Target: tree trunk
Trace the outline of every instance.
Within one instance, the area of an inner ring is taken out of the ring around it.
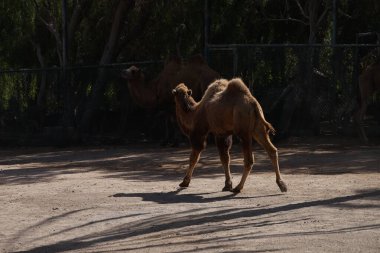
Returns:
[[[134,4],[134,0],[120,0],[115,14],[107,44],[104,49],[99,65],[109,64],[114,56],[115,47],[119,38],[120,33],[125,14],[127,10],[133,8]],[[106,71],[104,68],[100,68],[98,72],[98,76],[96,81],[92,89],[91,96],[86,104],[86,108],[81,121],[80,126],[80,130],[82,134],[88,131],[93,117],[96,109],[99,105],[101,101],[103,92],[105,88],[106,78]]]
[[[40,74],[40,78],[39,87],[36,104],[35,106],[35,110],[36,116],[35,114],[36,120],[40,128],[43,124],[45,115],[46,108],[46,95],[47,77],[47,73],[44,69]],[[37,57],[39,62],[42,69],[46,68],[45,62],[41,51],[41,47],[39,44],[32,42],[36,50]]]
[[[314,70],[315,48],[312,46],[310,46],[308,50],[306,70],[307,75],[305,79],[305,83],[304,86],[306,93],[305,99],[304,103],[308,109],[304,112],[307,114],[303,118],[304,122],[302,123],[308,122],[308,127],[312,130],[315,135],[318,135],[320,131],[320,108],[318,108],[316,101],[316,86],[314,80],[313,81]],[[309,45],[316,44],[316,35],[318,27],[319,13],[319,8],[321,4],[319,0],[310,0],[309,7],[309,12],[310,18],[309,23]]]
[[[77,29],[83,18],[83,12],[91,7],[92,1],[90,0],[84,0],[80,1],[77,1],[75,4],[67,29],[67,47],[66,60],[68,66],[72,65],[76,54],[75,33]],[[75,119],[74,110],[74,84],[75,82],[72,77],[70,72],[65,69],[66,73],[64,73],[62,83],[63,81],[64,99],[63,97],[64,104],[64,108],[63,117],[62,121],[65,128],[73,128]]]
[[[42,71],[41,74],[41,79],[40,86],[37,98],[37,104],[36,102],[39,111],[43,110],[42,109],[45,105],[45,100],[44,102],[46,91],[46,75],[47,75],[46,71]],[[46,68],[45,62],[43,56],[42,57],[41,46],[38,44],[34,44],[35,46],[37,57],[39,62],[42,69]]]
[[[321,3],[317,0],[310,0],[308,3],[309,25],[309,37],[308,42],[310,46],[303,51],[303,50],[296,53],[298,60],[298,74],[296,79],[294,82],[294,92],[289,93],[289,97],[284,100],[283,112],[281,116],[280,126],[281,130],[279,134],[288,135],[291,129],[296,128],[298,131],[305,126],[305,122],[310,126],[315,133],[319,130],[319,115],[318,110],[314,110],[315,105],[312,104],[315,102],[315,85],[313,81],[313,72],[315,48],[311,45],[316,43],[316,35],[320,19],[324,17],[319,15],[319,10]]]
[[[68,43],[68,53],[67,51],[69,65],[75,60],[76,52],[73,52],[75,48],[74,46],[75,42],[74,37],[75,39],[75,33],[77,30],[78,26],[81,22],[83,18],[83,14],[85,10],[89,10],[93,1],[89,0],[84,0],[77,2],[77,3],[72,13],[69,24],[68,25],[67,37]]]

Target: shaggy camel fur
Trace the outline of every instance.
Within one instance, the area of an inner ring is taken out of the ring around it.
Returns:
[[[380,91],[380,63],[376,63],[378,64],[373,64],[367,67],[359,77],[360,104],[355,116],[355,120],[357,124],[358,129],[360,138],[366,143],[368,143],[368,139],[363,126],[363,119],[365,115],[369,100],[377,91]]]
[[[229,81],[222,79],[216,81],[210,84],[200,102],[196,102],[191,96],[192,92],[186,85],[182,83],[177,86],[172,92],[175,98],[177,120],[182,131],[189,138],[192,148],[189,167],[183,180],[180,186],[185,188],[189,185],[195,167],[199,159],[201,151],[205,148],[208,133],[214,134],[220,157],[225,173],[225,184],[223,191],[232,191],[236,193],[241,191],[253,165],[252,144],[252,138],[256,140],[266,151],[270,158],[276,174],[276,182],[282,192],[287,191],[287,187],[281,177],[278,161],[278,153],[276,148],[271,142],[269,136],[269,132],[274,133],[274,129],[271,124],[265,120],[261,106],[258,102],[252,95],[242,80],[237,78]],[[244,157],[244,171],[240,182],[233,190],[231,180],[229,151],[232,144],[232,134],[236,134],[241,139]]]

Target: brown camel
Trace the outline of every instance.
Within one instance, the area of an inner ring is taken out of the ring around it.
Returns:
[[[270,158],[276,174],[276,182],[282,192],[287,191],[287,187],[281,177],[278,161],[278,153],[276,148],[271,142],[269,136],[269,132],[274,133],[274,129],[271,124],[265,120],[262,109],[258,101],[253,97],[248,89],[241,79],[236,78],[229,81],[222,79],[216,81],[211,84],[206,91],[200,102],[196,102],[192,96],[192,91],[183,83],[179,84],[172,92],[175,98],[177,121],[184,134],[189,138],[192,148],[189,167],[183,180],[180,187],[188,187],[195,167],[199,159],[200,154],[206,145],[206,138],[209,132],[214,134],[220,157],[225,173],[226,180],[223,191],[232,191],[237,193],[241,191],[253,165],[252,144],[252,138],[256,140],[266,151]],[[232,134],[236,134],[241,139],[244,157],[244,170],[240,183],[232,190],[232,185],[230,169],[230,158],[229,153],[232,143]]]
[[[356,113],[355,116],[360,138],[366,143],[368,143],[368,139],[363,126],[363,119],[366,113],[367,105],[368,107],[369,100],[376,92],[380,90],[380,63],[376,63],[369,66],[365,69],[359,77],[359,83],[360,101],[359,108]]]

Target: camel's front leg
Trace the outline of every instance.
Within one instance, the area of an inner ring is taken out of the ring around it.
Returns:
[[[195,167],[199,160],[200,156],[201,150],[195,149],[193,148],[190,155],[190,160],[188,169],[182,183],[178,186],[183,187],[188,187],[191,180],[192,175]]]
[[[190,156],[189,167],[184,178],[182,183],[178,186],[183,187],[188,187],[195,167],[199,160],[201,152],[205,149],[206,145],[206,141],[207,135],[191,135],[190,138],[192,149]]]

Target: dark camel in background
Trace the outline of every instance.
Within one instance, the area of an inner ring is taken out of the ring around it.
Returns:
[[[166,61],[163,69],[156,78],[149,81],[145,80],[145,76],[142,70],[135,66],[129,68],[122,71],[122,76],[128,81],[128,88],[133,99],[138,105],[144,108],[152,108],[161,107],[169,105],[173,105],[173,100],[171,94],[171,90],[175,88],[178,83],[186,83],[193,91],[195,98],[199,99],[207,88],[208,85],[220,77],[219,73],[210,68],[204,60],[201,55],[195,55],[184,62],[178,57],[173,57]]]
[[[376,63],[369,66],[365,69],[359,77],[359,96],[360,100],[359,107],[355,114],[355,120],[357,125],[360,138],[366,143],[368,143],[368,138],[364,130],[363,121],[370,98],[378,91],[380,90],[380,63]]]
[[[173,98],[172,100],[171,90],[175,88],[178,83],[187,83],[188,85],[193,91],[195,98],[200,99],[202,95],[207,88],[209,84],[220,77],[219,73],[209,67],[201,55],[195,55],[184,62],[180,57],[173,57],[166,61],[163,69],[157,77],[147,82],[142,70],[135,66],[130,67],[122,72],[122,76],[127,80],[130,94],[135,103],[141,107],[151,109],[158,109],[164,112],[166,125],[165,141],[164,139],[162,144],[166,144],[169,141],[170,129],[174,127],[174,146],[178,140],[176,132],[180,133],[176,127],[175,120]]]

